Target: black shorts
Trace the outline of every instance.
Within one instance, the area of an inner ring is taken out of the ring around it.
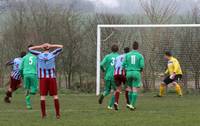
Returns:
[[[180,81],[182,79],[182,75],[181,74],[177,74],[174,79],[170,79],[170,76],[167,76],[163,81],[166,85],[171,84],[169,83]]]

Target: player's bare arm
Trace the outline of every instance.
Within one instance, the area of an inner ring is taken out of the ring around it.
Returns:
[[[41,49],[44,48],[44,44],[42,45],[34,46],[29,48],[29,50]]]
[[[55,44],[49,44],[48,47],[51,48],[63,48],[63,45]]]
[[[44,44],[33,46],[28,49],[31,50],[40,49],[49,48],[50,44],[48,43],[44,43]]]
[[[12,60],[7,62],[6,61],[6,66],[8,66],[13,65],[13,61]]]

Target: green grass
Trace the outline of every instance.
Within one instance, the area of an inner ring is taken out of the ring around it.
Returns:
[[[124,96],[121,95],[120,111],[110,111],[106,109],[107,104],[109,97],[106,98],[103,105],[97,105],[97,96],[90,94],[74,94],[64,93],[60,94],[60,98],[62,115],[60,120],[56,120],[54,113],[53,100],[48,96],[47,103],[47,110],[48,117],[45,119],[41,119],[40,115],[39,98],[39,94],[32,98],[34,110],[26,110],[24,100],[24,94],[19,91],[15,93],[11,104],[7,104],[2,101],[0,104],[0,126],[200,126],[200,100],[198,95],[188,95],[181,98],[177,97],[175,94],[171,94],[165,97],[161,98],[153,98],[151,93],[147,93],[139,97],[136,111],[132,112],[125,108],[124,100]],[[4,95],[1,91],[0,96],[3,100]]]

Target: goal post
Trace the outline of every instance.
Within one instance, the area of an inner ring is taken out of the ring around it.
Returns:
[[[174,27],[176,28],[183,27],[187,28],[188,26],[189,28],[196,27],[200,27],[200,24],[138,24],[140,25],[132,24],[101,24],[97,25],[97,51],[96,68],[96,95],[98,96],[100,93],[100,82],[101,78],[100,73],[100,69],[101,53],[101,28],[170,28]]]

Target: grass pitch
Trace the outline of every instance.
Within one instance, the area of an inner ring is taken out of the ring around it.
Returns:
[[[125,108],[124,96],[121,94],[120,105],[120,110],[116,112],[115,110],[111,111],[106,109],[107,104],[109,97],[107,97],[102,105],[97,104],[97,97],[93,94],[71,94],[64,92],[60,93],[61,113],[61,119],[57,120],[54,114],[54,106],[53,101],[49,96],[46,103],[47,107],[47,114],[48,114],[46,119],[41,119],[40,114],[40,109],[39,94],[32,98],[33,106],[33,110],[25,110],[25,102],[24,94],[19,91],[15,93],[11,104],[7,104],[2,101],[0,103],[0,126],[200,126],[200,96],[196,95],[188,95],[181,98],[177,97],[174,93],[162,98],[154,98],[152,93],[147,93],[140,96],[138,102],[137,106],[137,110],[133,112]],[[4,95],[1,91],[0,96],[3,100]]]

